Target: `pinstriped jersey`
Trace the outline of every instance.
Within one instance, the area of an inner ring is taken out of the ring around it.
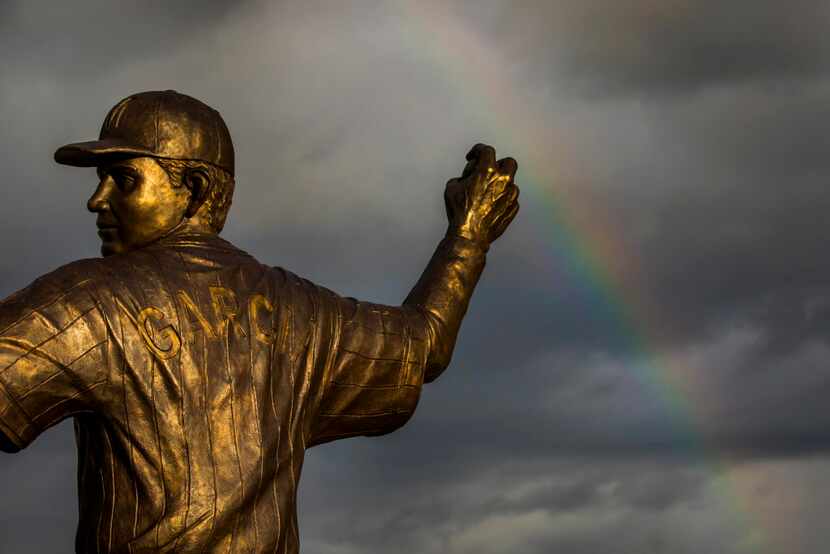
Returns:
[[[75,262],[42,278],[0,303],[0,428],[15,448],[24,448],[49,426],[73,416],[79,453],[80,518],[76,541],[77,552],[298,552],[295,494],[306,447],[342,437],[388,433],[403,424],[413,412],[418,399],[429,347],[427,323],[419,311],[360,302],[339,296],[283,270],[266,266],[222,239],[208,235],[177,235],[131,253]]]

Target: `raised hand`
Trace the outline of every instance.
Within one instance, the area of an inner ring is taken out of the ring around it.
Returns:
[[[478,243],[485,249],[502,234],[518,212],[519,207],[518,200],[519,190],[513,181],[518,166],[516,161],[509,157],[496,161],[495,151],[490,145],[476,144],[467,155],[468,162],[461,176],[448,181],[445,192],[445,202],[449,224],[449,233],[463,237]]]

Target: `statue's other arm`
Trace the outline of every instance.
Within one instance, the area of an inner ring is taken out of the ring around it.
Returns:
[[[518,211],[518,189],[513,181],[517,167],[515,160],[508,158],[496,161],[494,148],[478,143],[467,155],[468,163],[461,177],[447,182],[445,201],[449,223],[446,236],[441,242],[423,274],[404,302],[404,306],[418,310],[426,319],[429,348],[425,376],[427,382],[434,380],[449,364],[461,323],[471,297],[485,264],[485,255],[489,245],[503,233]]]
[[[94,410],[108,389],[109,327],[98,304],[96,288],[99,260],[82,260],[68,265],[40,278],[28,287],[0,301],[0,451],[15,452],[26,447],[47,428],[73,415]]]

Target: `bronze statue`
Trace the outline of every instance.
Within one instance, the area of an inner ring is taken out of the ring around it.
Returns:
[[[9,453],[23,449],[49,426],[73,416],[79,455],[80,520],[76,540],[77,552],[298,552],[295,500],[305,448],[344,437],[386,434],[403,425],[414,411],[422,384],[434,380],[448,365],[462,318],[484,264],[487,247],[503,233],[518,211],[514,159],[496,160],[493,148],[476,144],[461,177],[447,182],[445,197],[449,226],[426,270],[401,306],[391,307],[341,297],[279,268],[266,266],[219,237],[234,191],[234,152],[229,131],[218,112],[193,98],[170,90],[138,93],[119,102],[106,117],[98,140],[63,146],[54,153],[58,163],[97,168],[99,185],[87,204],[96,217],[103,257],[74,262],[42,277],[0,303],[0,447]]]

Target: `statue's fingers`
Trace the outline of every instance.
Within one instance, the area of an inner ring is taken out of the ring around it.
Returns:
[[[512,206],[516,201],[518,194],[517,188],[511,184],[510,187],[500,195],[493,198],[488,209],[489,217],[492,226],[497,226],[498,221],[512,208]]]
[[[516,202],[517,201],[520,194],[520,190],[518,186],[513,181],[511,184],[510,192],[512,200],[512,202]]]
[[[493,147],[485,144],[479,143],[474,146],[467,154],[467,160],[473,163],[472,172],[476,172],[483,176],[496,172],[496,155]]]
[[[509,176],[510,180],[514,179],[516,172],[518,168],[518,163],[514,158],[510,157],[506,157],[501,159],[496,162],[496,167],[499,173],[503,175]]]
[[[466,183],[458,179],[452,179],[447,184],[444,196],[445,203],[448,215],[455,213],[459,213],[467,210],[470,204]]]
[[[480,165],[482,158],[488,158],[488,149],[492,150],[492,147],[479,143],[472,147],[466,156],[467,162],[461,175],[460,179],[465,179],[469,177],[475,172],[486,173],[487,168],[492,166],[485,163],[483,169]],[[492,159],[496,158],[494,149],[492,153]]]
[[[517,201],[510,205],[508,209],[497,217],[493,226],[496,230],[496,233],[492,240],[494,240],[500,236],[506,229],[518,213],[520,205]]]
[[[497,163],[506,165],[506,172],[503,173],[501,169],[504,165],[498,165],[499,169],[491,174],[487,181],[485,188],[485,195],[489,197],[491,202],[495,203],[497,199],[501,198],[514,187],[512,179],[516,169],[515,160],[509,159],[501,160]],[[512,160],[512,166],[510,162],[505,160]]]
[[[489,145],[481,143],[476,143],[467,154],[465,158],[469,161],[476,160],[486,157],[490,157],[495,162],[495,151],[493,147]]]
[[[499,160],[495,163],[495,171],[489,173],[486,186],[486,192],[490,197],[492,202],[496,198],[502,195],[511,183],[514,177],[518,167],[516,160],[510,157]]]
[[[477,163],[477,158],[472,159],[468,160],[463,170],[459,180],[463,180],[469,177],[475,170]]]
[[[444,195],[446,201],[448,202],[457,200],[458,195],[463,193],[464,186],[460,179],[453,178],[446,183]]]
[[[502,195],[496,198],[493,204],[492,212],[497,220],[512,209],[512,207],[517,201],[519,194],[519,188],[512,184],[502,193]]]
[[[505,227],[510,224],[517,214],[520,208],[520,204],[516,200],[512,205],[509,211],[505,215],[502,221]]]

